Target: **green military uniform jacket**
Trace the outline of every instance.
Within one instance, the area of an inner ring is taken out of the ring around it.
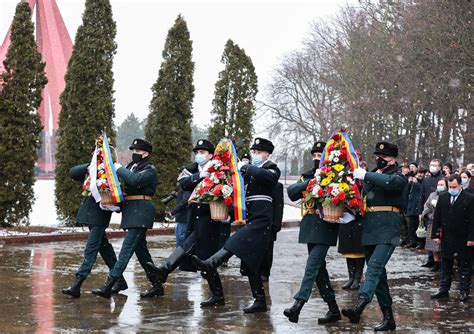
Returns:
[[[155,166],[151,163],[141,163],[132,171],[130,170],[133,165],[133,163],[126,167],[121,167],[117,170],[117,174],[124,184],[124,191],[126,196],[139,195],[153,196],[156,190],[157,184],[157,174]],[[144,228],[148,229],[153,227],[155,214],[155,210],[153,202],[149,200],[125,200],[121,206],[122,215],[121,226],[122,229],[137,228]]]
[[[331,223],[321,220],[318,214],[307,213],[303,217],[300,223],[299,243],[308,244],[315,244],[335,246],[337,242],[338,234],[338,223]],[[309,173],[305,173],[296,183],[289,186],[287,190],[288,196],[292,201],[296,201],[302,198],[302,193],[306,188],[311,178],[306,175]]]
[[[383,173],[371,172],[367,172],[364,179],[364,185],[362,193],[365,198],[367,208],[381,206],[387,206],[401,208],[404,206],[404,195],[408,186],[407,178],[402,174],[398,165],[387,168]],[[382,244],[398,245],[400,241],[400,227],[402,222],[402,218],[401,214],[396,212],[383,211],[381,212],[367,212],[362,219],[363,232],[362,235],[362,246]]]
[[[78,210],[76,218],[78,224],[82,224],[92,226],[107,227],[109,224],[112,212],[108,211],[102,210],[91,194],[83,199]],[[71,178],[75,180],[84,182],[85,177],[88,171],[87,170],[89,164],[83,164],[72,167],[69,172]]]

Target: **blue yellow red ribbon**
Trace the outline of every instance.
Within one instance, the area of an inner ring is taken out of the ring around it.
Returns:
[[[109,187],[111,193],[112,201],[116,204],[122,202],[124,198],[120,185],[114,164],[111,151],[108,140],[105,130],[103,132],[102,150],[104,169],[106,174]]]
[[[234,217],[234,221],[238,224],[245,224],[246,216],[245,195],[243,178],[237,166],[238,161],[237,154],[235,147],[231,139],[225,137],[219,142],[226,142],[230,145],[231,149],[231,155],[229,165],[232,175],[233,197]]]

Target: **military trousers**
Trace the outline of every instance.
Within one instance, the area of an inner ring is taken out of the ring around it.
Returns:
[[[121,277],[126,268],[131,257],[135,253],[139,262],[147,274],[148,272],[146,263],[149,262],[153,263],[152,259],[147,246],[146,235],[146,228],[129,228],[127,234],[123,241],[121,249],[116,263],[109,273],[113,278],[117,278]]]
[[[390,307],[392,304],[392,299],[390,295],[389,287],[387,281],[387,275],[385,267],[395,249],[395,246],[390,244],[380,244],[374,245],[364,246],[364,252],[367,264],[367,267],[365,275],[365,279],[359,290],[359,296],[369,302],[372,300],[375,293],[380,307]]]
[[[89,234],[84,253],[84,257],[83,261],[81,265],[76,273],[76,276],[86,279],[88,275],[89,275],[96,260],[98,252],[100,254],[106,264],[110,269],[114,267],[115,263],[117,262],[117,258],[113,248],[106,236],[106,227],[96,226],[89,226]]]
[[[303,279],[301,283],[300,290],[295,294],[294,299],[301,300],[306,302],[309,300],[315,281],[322,298],[326,303],[335,301],[335,292],[331,286],[328,273],[326,267],[326,263],[325,259],[330,245],[308,244],[308,249],[309,253],[306,265]]]

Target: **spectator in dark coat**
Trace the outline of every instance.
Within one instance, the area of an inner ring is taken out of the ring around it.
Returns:
[[[409,191],[407,207],[408,231],[408,242],[407,247],[413,248],[417,247],[422,248],[421,241],[417,238],[416,233],[419,223],[419,216],[422,211],[423,206],[420,206],[421,188],[421,184],[424,178],[423,172],[417,172],[415,176],[411,176],[408,178],[409,184]]]

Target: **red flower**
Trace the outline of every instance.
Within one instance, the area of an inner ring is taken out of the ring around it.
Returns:
[[[102,183],[101,186],[102,189],[106,189],[107,188],[107,184],[106,183]]]
[[[215,172],[214,176],[217,178],[221,179],[224,178],[225,175],[224,172],[220,171],[221,172]]]
[[[351,208],[355,208],[357,205],[358,204],[356,199],[353,199],[348,202],[350,203],[348,203]]]
[[[222,160],[220,156],[216,155],[212,158],[215,160]]]
[[[317,195],[318,193],[318,197],[320,197],[320,198],[324,196],[325,194],[324,190],[323,189],[319,189]]]
[[[230,170],[230,167],[228,166],[221,166],[219,169],[219,171],[225,171]]]
[[[211,166],[206,170],[209,172],[215,172],[216,171],[214,167],[215,166]]]
[[[227,197],[224,199],[224,202],[228,205],[232,204],[233,200],[231,196]]]
[[[335,133],[332,137],[333,140],[338,141],[341,139],[341,135],[339,133]]]
[[[331,198],[331,200],[332,204],[337,205],[339,203],[339,199],[336,197],[335,197]]]
[[[343,192],[341,191],[337,196],[338,199],[342,201],[346,198],[346,196],[345,192]]]
[[[215,196],[219,196],[221,193],[223,186],[222,184],[219,184],[215,186],[213,191],[213,195]]]

